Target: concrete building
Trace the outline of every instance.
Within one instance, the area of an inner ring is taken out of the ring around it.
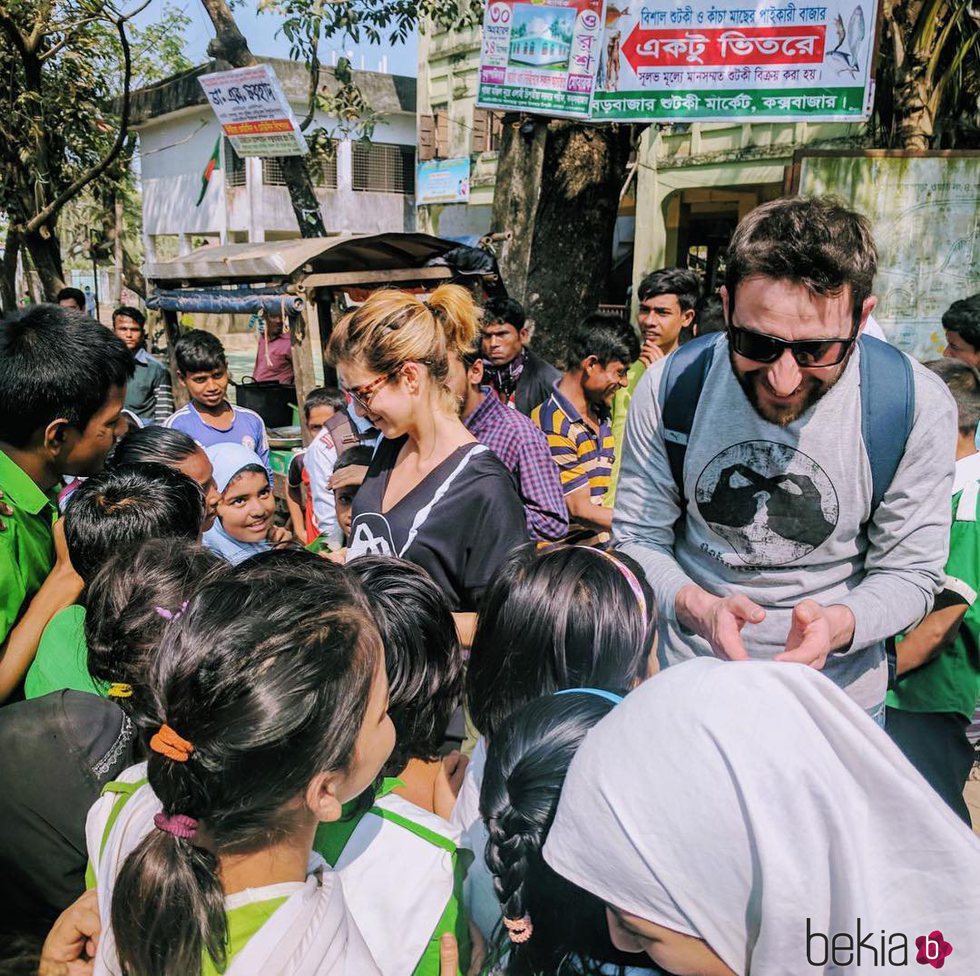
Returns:
[[[132,125],[139,135],[145,253],[148,263],[181,255],[203,241],[222,244],[298,238],[299,234],[277,159],[239,158],[226,138],[221,138],[220,163],[199,206],[195,206],[202,184],[202,175],[222,131],[197,77],[222,68],[215,61],[134,92]],[[336,121],[317,112],[309,131],[321,126],[334,138],[336,154],[316,167],[315,182],[327,233],[414,231],[416,224],[414,197],[416,127],[416,79],[359,70],[354,76],[373,111],[382,114],[370,144],[352,142],[338,133]],[[272,65],[298,119],[305,118],[309,99],[309,73],[304,65],[286,60],[259,58]],[[336,84],[326,70],[320,90]]]
[[[625,301],[627,283],[635,284],[649,271],[671,264],[689,265],[702,271],[709,287],[715,284],[723,251],[738,220],[759,203],[785,193],[796,149],[858,148],[866,144],[863,125],[843,123],[774,123],[754,124],[694,123],[649,127],[642,135],[632,169],[633,179],[622,200],[614,245],[614,269],[609,300]],[[462,31],[430,31],[420,36],[418,80],[419,159],[471,156],[470,203],[419,206],[419,228],[445,236],[479,235],[508,228],[491,227],[491,213],[502,116],[475,107],[481,36],[479,27]]]

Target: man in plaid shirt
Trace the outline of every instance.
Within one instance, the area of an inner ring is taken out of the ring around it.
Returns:
[[[563,494],[558,467],[552,459],[547,440],[540,430],[524,415],[505,406],[483,382],[483,363],[479,350],[475,346],[463,359],[450,355],[449,387],[458,399],[461,419],[477,440],[490,448],[513,475],[524,507],[529,534],[533,540],[547,542],[563,539],[568,533],[568,514]]]

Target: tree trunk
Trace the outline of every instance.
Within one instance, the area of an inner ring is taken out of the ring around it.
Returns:
[[[523,303],[535,326],[534,348],[552,361],[562,362],[571,326],[598,306],[608,280],[620,193],[626,177],[630,151],[630,127],[613,125],[596,127],[563,120],[535,119],[522,127],[534,129],[524,134],[512,124],[516,116],[507,116],[498,164],[492,224],[493,231],[511,233],[500,260],[502,277],[510,295]]]
[[[16,290],[16,276],[20,243],[19,235],[12,227],[8,227],[6,235],[2,267],[2,273],[0,273],[0,304],[4,313],[8,314],[16,310],[18,306]]]
[[[305,156],[280,157],[280,163],[293,210],[302,238],[326,237],[327,233]],[[201,0],[213,24],[216,35],[208,46],[208,53],[213,57],[227,62],[236,68],[251,67],[259,63],[250,51],[247,41],[239,29],[227,0]]]
[[[59,241],[52,225],[42,225],[41,230],[24,234],[24,244],[29,253],[40,280],[45,300],[55,302],[58,293],[65,285],[64,274]]]

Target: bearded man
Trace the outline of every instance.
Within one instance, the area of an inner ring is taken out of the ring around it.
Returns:
[[[882,721],[887,675],[885,640],[923,619],[942,581],[951,512],[946,499],[952,482],[957,428],[955,404],[935,375],[877,339],[859,338],[877,302],[871,291],[878,261],[869,223],[836,200],[791,198],[766,203],[744,217],[731,240],[722,295],[727,332],[696,339],[648,369],[631,400],[613,522],[615,543],[641,563],[656,594],[661,623],[660,658],[664,667],[700,653],[731,659],[761,658],[804,663],[824,671],[876,720]],[[688,423],[674,423],[683,396],[689,397]]]

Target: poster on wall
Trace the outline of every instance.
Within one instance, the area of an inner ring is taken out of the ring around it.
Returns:
[[[490,0],[484,16],[477,98],[477,105],[483,108],[511,111],[524,111],[554,116],[589,119],[603,31],[605,0],[550,0],[546,2],[526,3],[509,0]]]
[[[470,195],[470,179],[471,163],[470,156],[456,158],[433,160],[421,162],[417,165],[415,199],[417,205],[452,203],[468,203]]]
[[[592,111],[592,120],[669,122],[710,121],[743,122],[788,121],[860,121],[869,117],[873,93],[872,67],[879,0],[701,0],[608,0],[604,17],[605,27]]]
[[[254,156],[286,156],[303,155],[308,152],[308,146],[272,66],[265,64],[252,67],[219,72],[200,76],[199,80],[217,118],[239,157]]]
[[[946,344],[940,318],[952,302],[980,292],[980,152],[956,154],[915,156],[872,151],[867,153],[802,155],[799,191],[807,195],[832,193],[843,198],[871,221],[878,250],[878,271],[873,290],[879,301],[874,314],[891,344],[924,361],[940,357]]]

